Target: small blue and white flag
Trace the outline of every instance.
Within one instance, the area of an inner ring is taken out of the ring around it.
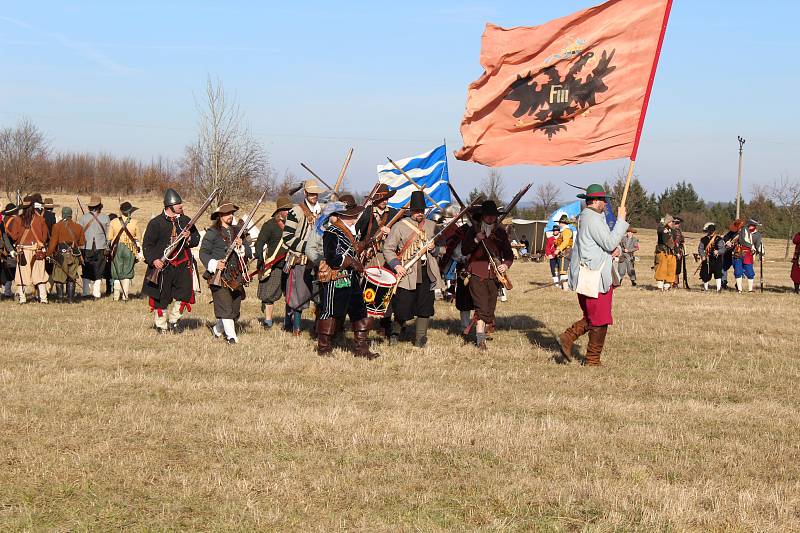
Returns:
[[[449,205],[451,201],[446,147],[444,144],[425,153],[407,158],[394,161],[400,168],[420,186],[424,188],[428,195],[435,200],[440,208]],[[389,206],[398,209],[404,207],[408,201],[412,192],[418,189],[407,180],[390,162],[385,165],[378,165],[377,170],[379,182],[384,183],[392,190],[397,191],[389,202]],[[431,202],[426,196],[426,203],[428,207],[432,206]]]

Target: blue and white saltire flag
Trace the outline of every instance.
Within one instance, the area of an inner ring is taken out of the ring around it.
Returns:
[[[547,232],[551,231],[554,226],[558,225],[558,221],[565,213],[569,218],[571,220],[575,220],[581,212],[583,203],[581,200],[575,201],[560,207],[554,211],[548,219],[546,229]],[[574,231],[576,228],[574,224],[570,224],[570,228]]]
[[[451,195],[449,185],[449,177],[446,146],[444,144],[440,146],[422,154],[395,161],[419,186],[423,187],[430,197],[436,201],[440,208],[449,205],[451,201]],[[417,189],[389,162],[385,165],[378,165],[377,170],[379,182],[384,183],[392,190],[397,191],[389,202],[389,206],[398,209],[404,207],[408,201],[412,192]],[[426,203],[428,207],[432,206],[431,202],[426,196]]]

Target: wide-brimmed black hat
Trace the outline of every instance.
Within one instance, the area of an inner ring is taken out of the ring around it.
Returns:
[[[551,230],[553,232],[560,232],[560,226],[557,224],[553,226]]]
[[[423,191],[416,190],[411,193],[410,197],[409,210],[414,211],[423,211],[427,208]]]
[[[8,216],[12,215],[16,213],[18,209],[17,205],[13,203],[8,203],[4,208],[1,215]]]
[[[570,220],[567,214],[561,214],[563,215],[559,218],[558,223],[570,224]]]
[[[126,202],[121,203],[119,207],[120,211],[122,214],[127,216],[140,208],[133,206],[130,202],[124,201]]]
[[[486,200],[481,204],[479,212],[481,216],[498,216],[502,213],[498,208],[497,204],[492,200]]]

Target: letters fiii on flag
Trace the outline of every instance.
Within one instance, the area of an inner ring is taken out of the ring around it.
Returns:
[[[423,187],[429,196],[436,201],[439,206],[446,206],[451,203],[446,146],[442,145],[422,154],[395,161],[398,166],[421,187]],[[397,191],[389,202],[389,206],[398,209],[405,206],[416,187],[405,178],[391,163],[386,165],[377,165],[378,180],[386,185],[392,190]],[[429,208],[433,203],[426,197],[426,204]]]
[[[469,87],[465,116],[460,126],[465,146],[455,154],[457,158],[492,166],[519,164],[564,165],[627,157],[634,159],[648,98],[672,0],[612,0],[598,6],[534,27],[501,28],[488,23],[482,38],[481,63],[486,72]]]

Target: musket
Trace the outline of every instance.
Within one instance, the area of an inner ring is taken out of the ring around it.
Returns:
[[[254,222],[248,222],[247,226],[247,230],[248,234],[249,232],[253,227],[257,227],[258,223],[260,223],[262,219],[263,220],[266,215],[267,214],[263,214]]]
[[[402,265],[405,270],[407,271],[415,265],[422,257],[428,253],[428,246],[433,243],[448,229],[454,224],[477,203],[483,199],[480,195],[462,209],[459,213],[448,222],[417,251],[415,255]],[[395,287],[400,284],[400,278],[398,278]]]
[[[213,275],[209,281],[209,285],[213,287],[218,287],[222,286],[223,282],[222,278],[223,272],[227,267],[227,263],[237,247],[237,243],[241,238],[247,228],[247,224],[243,219],[235,238],[231,241],[221,262],[225,264],[225,267],[216,269]],[[251,221],[257,210],[263,202],[267,194],[267,190],[266,188],[246,218],[247,221]]]
[[[45,260],[50,262],[60,269],[64,274],[67,279],[73,283],[77,284],[77,280],[76,279],[71,277],[64,267],[57,261],[48,256]]]
[[[86,212],[80,200],[79,196],[76,195],[76,200],[79,207],[82,215],[85,215]]]
[[[301,162],[301,167],[305,169],[321,183],[327,188],[331,191],[335,190],[328,184],[318,175],[313,171],[304,163]],[[290,194],[294,194],[304,187],[301,183],[293,192],[290,192]]]
[[[379,230],[365,243],[361,261],[362,263],[366,264],[377,251],[376,247],[386,236]],[[410,198],[404,206],[397,210],[394,216],[387,222],[386,227],[391,229],[404,215],[410,202]]]
[[[338,200],[339,191],[345,176],[348,167],[354,151],[352,147],[349,150],[345,160],[333,188],[333,194],[334,200]]]
[[[188,234],[195,225],[199,219],[208,208],[216,196],[221,193],[221,188],[216,188],[201,206],[194,216],[183,230]],[[168,262],[171,254],[183,244],[186,239],[179,234],[167,245],[160,259],[164,263]],[[145,277],[147,281],[155,285],[158,285],[158,280],[161,270],[152,266],[149,273]]]
[[[248,278],[252,279],[257,276],[259,276],[264,272],[285,258],[287,254],[285,253],[280,254],[272,260],[265,264],[260,268],[258,268],[249,274]]]
[[[498,267],[494,258],[489,251],[484,239],[481,244],[488,259],[490,267],[495,274],[498,280],[505,289],[510,290],[514,287],[507,274],[500,273]],[[452,185],[448,182],[451,192],[460,206],[464,206],[463,201],[462,201]],[[474,227],[471,217],[467,216],[467,223],[470,227]],[[499,221],[495,224],[499,225]],[[468,334],[468,329],[465,334]]]

